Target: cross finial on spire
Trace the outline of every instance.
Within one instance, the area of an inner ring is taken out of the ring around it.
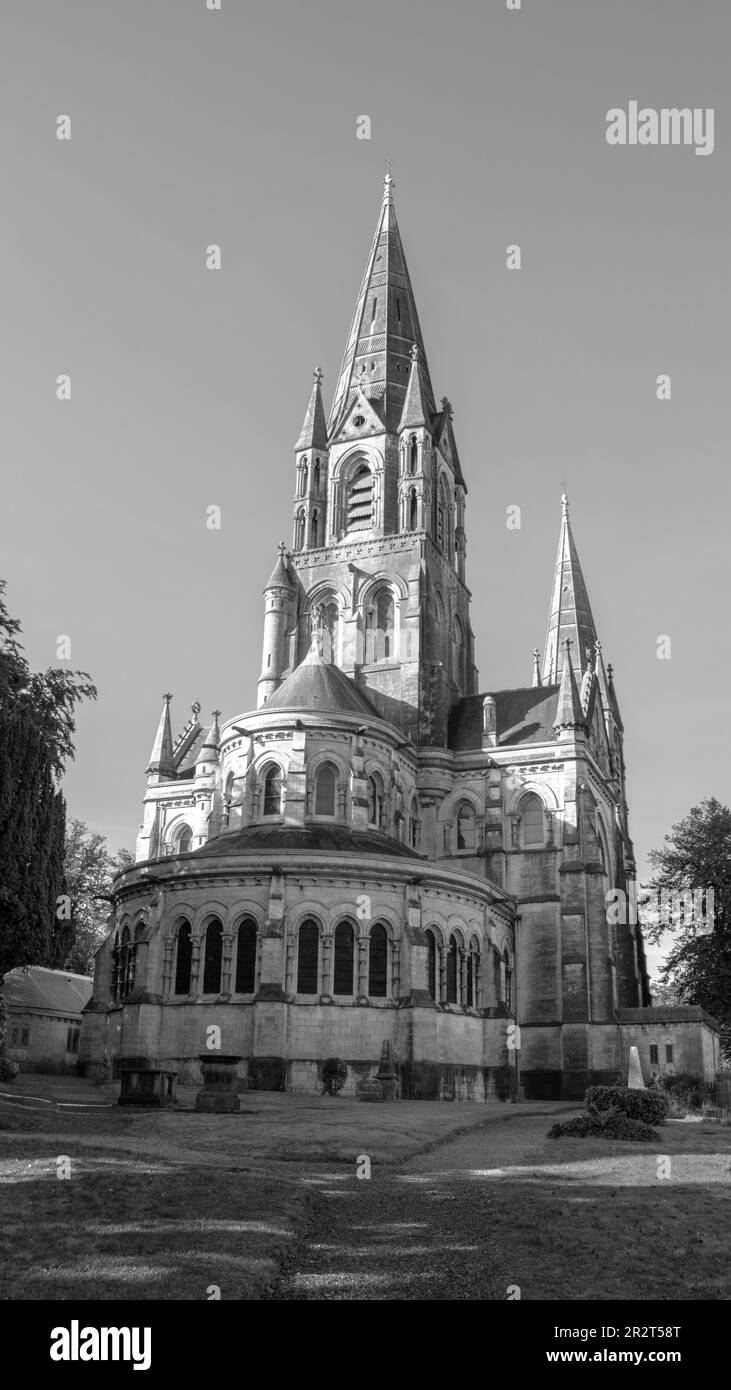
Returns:
[[[214,721],[217,721],[220,716],[222,711],[219,709],[214,709],[212,712],[212,717]]]
[[[383,201],[385,205],[392,205],[392,190],[395,185],[391,175],[391,161],[388,157],[385,162],[386,164],[386,171],[384,179],[384,188]]]
[[[417,343],[413,343],[410,351],[410,355],[413,362],[417,361],[419,357],[419,348]]]
[[[164,693],[162,698],[165,702],[169,704],[172,700],[173,696],[170,691]]]
[[[313,378],[315,382],[318,386],[322,384],[323,378],[323,372],[319,366],[313,371]]]
[[[285,543],[282,539],[279,544],[278,549],[279,556],[283,559],[286,553],[287,548]]]
[[[569,503],[567,494],[568,482],[564,476],[561,483],[562,487],[561,505],[562,503],[562,512],[564,516],[568,516],[568,511]]]
[[[196,719],[201,710],[201,706],[200,702],[196,700],[191,706],[192,713]]]

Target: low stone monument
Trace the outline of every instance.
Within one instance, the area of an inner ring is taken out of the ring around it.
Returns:
[[[210,1113],[236,1113],[240,1111],[240,1101],[237,1088],[238,1082],[238,1064],[242,1060],[240,1056],[228,1055],[212,1052],[198,1054],[201,1065],[203,1084],[195,1099],[195,1110]]]
[[[124,1059],[120,1062],[121,1089],[118,1102],[119,1106],[137,1106],[153,1108],[174,1108],[176,1104],[176,1071],[162,1067],[144,1057]]]
[[[633,1089],[646,1089],[639,1057],[639,1052],[637,1046],[631,1046],[630,1050],[628,1076],[627,1087]]]
[[[358,1085],[356,1094],[359,1099],[368,1102],[390,1102],[398,1099],[398,1077],[393,1057],[391,1043],[384,1039],[379,1064],[375,1077],[365,1080]]]

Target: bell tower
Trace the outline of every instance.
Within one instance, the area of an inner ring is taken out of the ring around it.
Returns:
[[[474,642],[469,615],[470,595],[465,582],[465,488],[447,398],[437,408],[415,301],[395,213],[392,178],[387,173],[377,225],[360,288],[327,424],[322,399],[322,373],[317,370],[302,431],[295,447],[296,469],[292,548],[287,564],[293,607],[288,659],[293,668],[309,650],[315,616],[323,636],[322,651],[364,690],[383,715],[415,743],[445,744],[449,709],[461,697],[475,692]],[[276,681],[283,658],[272,652],[271,674]],[[271,621],[270,647],[283,638]],[[281,612],[291,611],[284,593]]]

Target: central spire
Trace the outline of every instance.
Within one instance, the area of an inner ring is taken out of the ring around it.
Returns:
[[[592,667],[597,636],[586,587],[569,520],[569,503],[564,484],[561,500],[562,517],[552,595],[548,621],[542,678],[544,684],[558,683],[561,678],[563,653],[567,637],[571,641],[570,660],[577,679],[581,679],[588,667]]]
[[[382,204],[374,237],[367,262],[335,391],[329,424],[331,438],[360,389],[388,430],[394,433],[398,427],[410,374],[412,345],[419,347],[428,407],[434,413],[436,409],[414,297],[406,263],[393,201],[394,183],[388,166],[384,180]]]

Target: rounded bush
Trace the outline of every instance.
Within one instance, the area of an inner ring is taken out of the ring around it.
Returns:
[[[11,1059],[4,1057],[0,1057],[0,1082],[9,1082],[15,1080],[19,1072],[19,1067],[17,1063]]]
[[[616,1086],[598,1086],[587,1089],[585,1101],[588,1110],[599,1113],[616,1111],[647,1125],[662,1125],[665,1121],[668,1111],[668,1103],[666,1098],[661,1092]]]
[[[339,1058],[329,1058],[324,1061],[322,1074],[323,1092],[332,1096],[336,1096],[342,1088],[347,1077],[347,1064]]]
[[[631,1141],[649,1142],[658,1140],[659,1136],[651,1126],[618,1110],[595,1111],[582,1114],[562,1123],[554,1124],[547,1136],[552,1138],[569,1137],[591,1137]]]

